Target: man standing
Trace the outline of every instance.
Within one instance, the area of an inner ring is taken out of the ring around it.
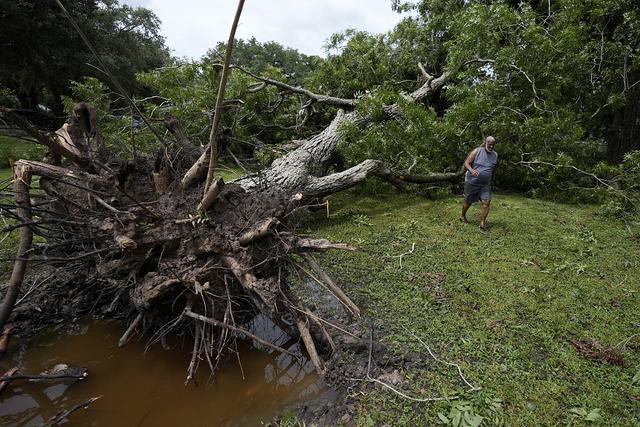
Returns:
[[[465,175],[464,200],[461,217],[461,221],[466,224],[467,222],[466,213],[473,202],[482,201],[482,210],[480,224],[480,229],[484,231],[487,227],[486,222],[490,208],[491,192],[491,185],[495,172],[498,159],[498,154],[494,150],[496,142],[495,138],[491,136],[486,136],[483,146],[478,147],[471,151],[464,162],[464,166],[467,171]]]

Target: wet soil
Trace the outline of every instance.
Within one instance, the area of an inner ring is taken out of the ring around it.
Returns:
[[[116,343],[126,327],[125,323],[112,320],[78,320],[78,315],[86,313],[96,317],[115,317],[108,310],[113,294],[102,296],[102,302],[85,298],[83,292],[76,297],[63,287],[47,287],[46,295],[38,295],[38,289],[17,311],[18,335],[11,342],[10,351],[0,363],[2,372],[17,364],[30,373],[42,372],[60,362],[89,368],[89,379],[75,384],[16,384],[0,395],[0,425],[37,425],[60,411],[94,396],[104,396],[87,410],[72,414],[73,423],[79,425],[111,425],[116,418],[121,425],[205,425],[238,426],[266,424],[286,412],[293,412],[309,426],[355,425],[359,391],[376,386],[366,381],[370,342],[369,333],[373,327],[371,376],[375,378],[402,378],[404,372],[425,366],[428,362],[419,354],[393,355],[378,341],[385,333],[385,326],[364,318],[358,321],[349,318],[336,300],[322,292],[318,284],[304,283],[307,290],[305,299],[309,306],[325,319],[342,326],[358,337],[335,333],[336,352],[328,363],[326,375],[320,380],[307,360],[302,365],[286,355],[268,354],[239,339],[238,354],[230,354],[212,379],[204,361],[196,376],[198,385],[183,386],[193,344],[191,336],[170,338],[171,350],[165,350],[157,343],[147,347],[148,337],[139,337],[120,350]],[[285,345],[286,335],[263,316],[259,316],[250,324],[252,332],[278,345]],[[288,343],[293,352],[300,353],[298,343]],[[73,304],[60,304],[72,300]]]

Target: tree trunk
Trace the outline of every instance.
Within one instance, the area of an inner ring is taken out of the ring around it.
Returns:
[[[351,246],[314,238],[295,236],[289,214],[307,200],[325,196],[356,185],[371,176],[382,178],[403,189],[405,183],[439,182],[458,178],[459,174],[410,175],[396,172],[377,160],[367,160],[342,172],[326,175],[346,123],[364,126],[373,119],[340,110],[327,128],[307,140],[259,174],[241,178],[224,185],[221,181],[213,184],[202,201],[202,184],[208,165],[208,155],[191,144],[176,119],[168,116],[164,123],[177,140],[174,146],[165,148],[158,158],[138,154],[131,163],[120,160],[101,145],[93,109],[85,105],[78,105],[72,122],[58,131],[58,141],[52,141],[32,130],[33,136],[66,159],[66,165],[20,160],[17,165],[38,175],[45,195],[34,213],[40,226],[32,228],[46,239],[46,244],[33,249],[33,257],[59,268],[52,281],[63,279],[66,287],[91,282],[92,286],[77,287],[77,293],[98,291],[120,295],[121,309],[136,319],[122,343],[133,333],[137,324],[145,324],[161,335],[175,328],[197,330],[201,339],[217,340],[216,349],[223,350],[230,331],[241,331],[240,326],[261,311],[293,338],[301,339],[318,372],[324,372],[322,348],[330,348],[330,338],[317,319],[309,319],[307,310],[289,290],[287,270],[297,263],[292,255],[336,249],[354,250]],[[360,312],[356,304],[325,275],[316,261],[310,261],[312,268],[326,284],[326,289],[339,298],[349,312],[357,316]],[[417,102],[424,102],[440,89],[448,77],[444,75],[428,82],[411,95]],[[387,119],[398,115],[398,106],[391,105],[383,108]],[[194,357],[215,346],[208,344],[194,347]],[[24,265],[16,262],[16,270],[24,272]],[[161,172],[171,164],[171,173]]]

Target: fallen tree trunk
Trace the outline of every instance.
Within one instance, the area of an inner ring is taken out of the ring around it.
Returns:
[[[423,175],[414,175],[400,171],[394,171],[378,160],[368,159],[346,171],[326,176],[327,169],[342,138],[342,127],[350,122],[364,127],[374,119],[359,116],[357,112],[339,110],[332,121],[321,133],[303,141],[299,141],[299,146],[282,157],[275,160],[270,167],[256,174],[243,177],[231,182],[239,185],[246,191],[256,191],[267,188],[281,188],[291,192],[300,192],[306,200],[321,197],[353,187],[371,176],[377,176],[388,181],[398,188],[403,189],[403,183],[423,184],[458,180],[462,173],[438,173]],[[270,79],[259,77],[241,68],[239,69],[265,84],[308,96],[312,102],[321,103],[351,109],[356,105],[355,100],[350,100],[323,96]],[[411,101],[418,103],[428,102],[450,79],[455,72],[444,72],[440,77],[434,77],[425,72],[425,82],[417,90],[405,96]],[[203,179],[209,159],[209,152],[205,151],[184,176],[181,184],[188,188]],[[398,104],[384,105],[382,119],[391,119],[399,115]],[[465,65],[475,61],[468,61]]]
[[[157,158],[141,155],[126,163],[107,151],[102,151],[102,166],[90,169],[76,163],[77,157],[70,154],[59,164],[21,160],[16,162],[15,190],[18,209],[5,210],[24,223],[20,230],[24,235],[18,253],[14,276],[5,299],[4,316],[10,315],[24,271],[32,230],[46,238],[46,243],[30,249],[30,255],[36,262],[45,262],[58,269],[51,280],[51,287],[58,281],[78,293],[117,294],[117,298],[109,304],[110,310],[121,310],[133,319],[118,345],[125,345],[137,331],[159,336],[181,329],[191,329],[194,322],[198,322],[199,344],[194,346],[195,359],[214,348],[224,351],[226,341],[237,335],[247,337],[269,348],[291,353],[262,340],[244,326],[261,311],[295,340],[302,339],[305,349],[320,372],[324,368],[322,349],[329,348],[327,334],[317,320],[310,321],[302,312],[310,312],[287,291],[289,257],[296,253],[350,247],[318,239],[296,236],[291,230],[289,214],[300,206],[302,197],[289,186],[246,189],[239,185],[215,181],[201,202],[202,184],[184,188],[176,178],[189,169],[199,150],[189,142],[175,119],[167,118],[166,125],[176,137],[176,145]],[[40,177],[40,186],[45,193],[30,216],[27,171]],[[80,153],[90,153],[87,135],[67,131],[71,145]],[[164,182],[159,190],[158,165],[171,164],[174,173],[164,175]],[[82,116],[78,114],[64,129],[81,129]],[[169,328],[161,326],[178,316]],[[216,360],[221,357],[207,353],[207,358]]]
[[[16,167],[39,176],[44,200],[33,209],[34,225],[21,227],[21,231],[36,230],[48,243],[31,249],[32,258],[58,267],[54,279],[81,292],[113,293],[118,297],[109,304],[109,310],[120,309],[134,321],[119,342],[124,346],[138,327],[158,338],[176,329],[197,330],[193,359],[218,360],[232,331],[258,341],[244,326],[260,311],[295,340],[300,340],[318,372],[324,372],[323,349],[331,348],[333,343],[320,318],[313,314],[291,293],[287,281],[289,268],[296,264],[292,254],[300,254],[351,315],[360,316],[360,309],[322,270],[308,252],[338,249],[354,250],[349,245],[296,235],[291,229],[290,214],[306,201],[331,194],[353,186],[372,176],[384,179],[402,189],[405,183],[439,182],[458,179],[459,173],[446,173],[418,176],[395,171],[378,160],[367,160],[344,171],[327,175],[327,168],[342,136],[342,125],[349,122],[365,126],[369,119],[352,112],[339,111],[330,125],[257,175],[244,177],[223,185],[221,179],[210,186],[203,199],[203,183],[208,163],[208,152],[192,145],[175,118],[167,117],[164,123],[177,140],[173,146],[165,147],[159,156],[138,155],[127,163],[99,144],[97,120],[91,118],[90,106],[77,107],[73,121],[64,127],[68,151],[49,148],[67,160],[65,165],[19,160]],[[448,76],[426,82],[419,94],[412,95],[418,103],[442,87]],[[25,245],[20,248],[16,270],[24,274],[22,260],[30,242],[25,234]],[[390,105],[383,110],[389,119],[397,114],[398,106]],[[31,222],[32,218],[18,209],[18,219]],[[28,200],[28,186],[20,193]],[[193,362],[187,378],[193,378]],[[24,209],[26,202],[22,198],[18,205]],[[15,300],[15,295],[9,293],[6,298]],[[218,355],[210,354],[217,347]],[[316,97],[315,103],[326,98]]]
[[[462,172],[450,173],[434,173],[423,175],[417,175],[402,171],[395,171],[379,160],[369,159],[342,172],[326,175],[327,169],[342,138],[342,127],[350,122],[364,127],[374,119],[370,117],[361,117],[354,111],[346,112],[339,110],[332,122],[320,133],[304,141],[294,150],[275,160],[270,167],[256,175],[248,176],[232,181],[248,191],[270,187],[286,188],[302,193],[305,200],[323,197],[352,187],[373,176],[386,180],[399,189],[404,189],[404,183],[420,184],[455,181],[462,176]],[[453,73],[447,72],[436,78],[427,74],[425,84],[406,97],[413,102],[428,102],[449,80]],[[308,95],[313,102],[323,102],[327,104],[353,108],[356,104],[347,100],[325,97],[305,91],[295,91]],[[393,119],[399,115],[398,104],[383,106],[382,120]],[[282,83],[256,76],[243,70],[266,84],[283,87]]]

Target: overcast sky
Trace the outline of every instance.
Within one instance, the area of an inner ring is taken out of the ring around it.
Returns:
[[[391,10],[391,0],[246,0],[236,34],[236,38],[247,39],[254,35],[259,42],[275,41],[304,53],[325,56],[322,48],[330,34],[350,28],[365,30],[371,33],[381,33],[392,29],[399,20],[401,16]],[[175,55],[198,59],[219,41],[226,42],[237,6],[237,0],[120,0],[120,3],[142,6],[153,10],[162,22],[162,33],[166,38],[166,42]]]

